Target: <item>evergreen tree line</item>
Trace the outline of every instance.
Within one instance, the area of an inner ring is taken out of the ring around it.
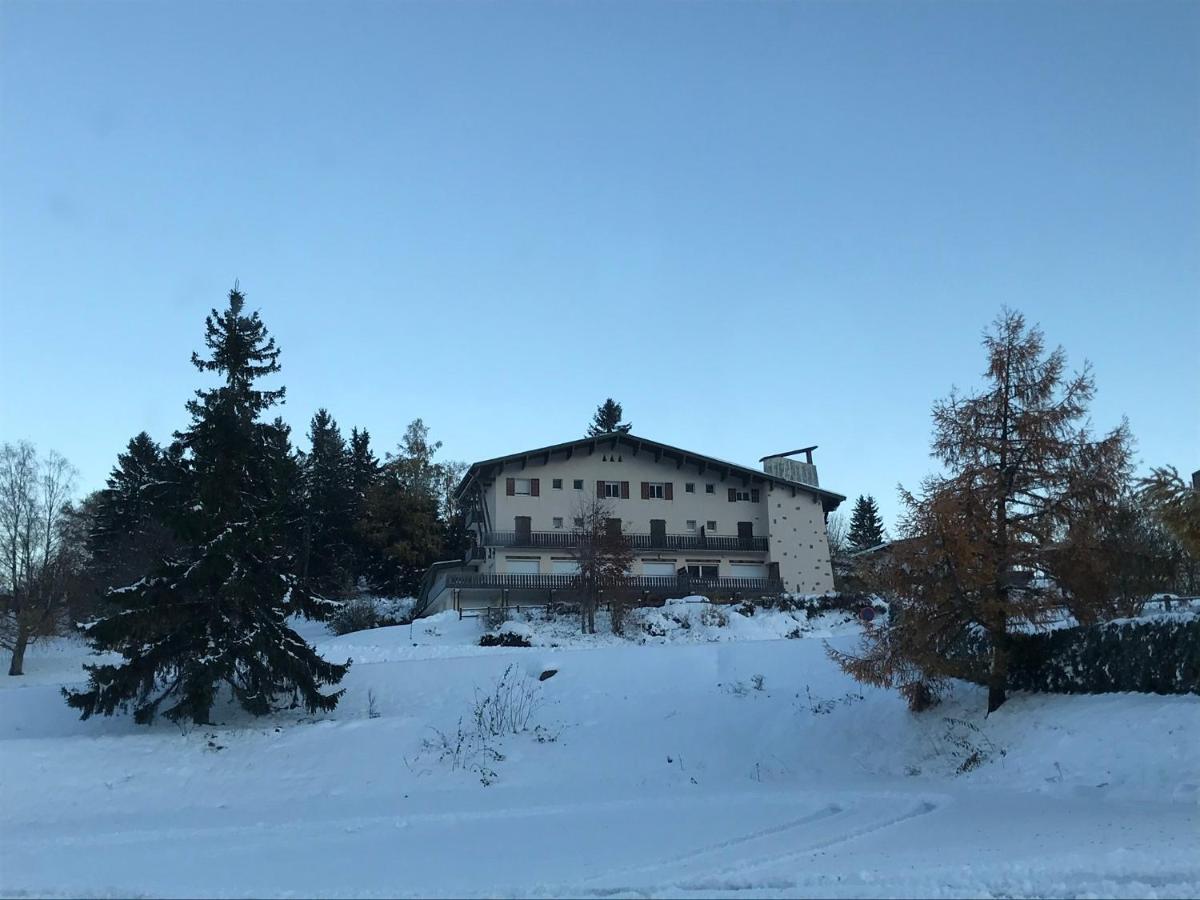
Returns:
[[[216,386],[198,390],[186,404],[189,422],[164,446],[144,432],[132,437],[103,487],[75,505],[68,501],[72,470],[53,454],[40,464],[28,443],[0,447],[0,494],[0,539],[13,558],[0,585],[0,635],[13,654],[11,674],[19,674],[26,643],[78,623],[96,651],[120,654],[118,663],[87,666],[88,686],[64,694],[84,717],[130,709],[139,723],[161,715],[176,721],[210,722],[215,705],[226,700],[257,716],[279,708],[333,709],[341,693],[335,688],[349,666],[323,660],[292,628],[292,616],[326,619],[357,591],[396,596],[413,595],[431,561],[463,552],[465,532],[451,493],[465,466],[435,459],[441,446],[419,418],[410,423],[397,449],[379,460],[366,429],[352,428],[348,440],[328,410],[319,409],[310,422],[308,451],[295,448],[289,426],[272,411],[284,398],[286,389],[262,384],[280,371],[279,350],[257,313],[246,313],[244,295],[235,287],[224,310],[212,310],[205,323],[205,353],[191,356],[198,371],[216,376]]]

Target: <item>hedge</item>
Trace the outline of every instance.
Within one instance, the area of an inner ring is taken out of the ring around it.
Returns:
[[[1168,614],[1152,618],[1123,620],[1032,634],[1011,634],[1008,679],[1010,689],[1038,692],[1080,693],[1138,692],[1164,694],[1200,693],[1200,617],[1186,614]],[[985,636],[971,640],[971,655],[981,662],[990,656],[990,644]]]

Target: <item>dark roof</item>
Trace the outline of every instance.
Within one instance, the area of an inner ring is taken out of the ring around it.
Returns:
[[[842,495],[810,485],[785,479],[765,472],[712,457],[687,451],[628,433],[614,432],[592,437],[583,438],[476,462],[469,467],[455,490],[456,497],[462,495],[473,482],[498,473],[505,464],[522,461],[548,463],[553,455],[561,453],[572,455],[578,449],[589,448],[593,453],[620,445],[632,448],[637,452],[647,451],[656,455],[656,459],[665,458],[673,459],[681,466],[685,464],[698,464],[707,469],[723,470],[725,476],[739,477],[754,482],[765,482],[805,491],[821,499],[825,512],[835,510],[846,498]]]

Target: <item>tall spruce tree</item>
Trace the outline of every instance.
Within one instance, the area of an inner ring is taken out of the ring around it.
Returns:
[[[314,712],[334,709],[342,691],[322,692],[342,679],[348,666],[326,662],[287,625],[290,614],[316,615],[325,606],[298,577],[289,531],[299,470],[283,423],[261,421],[262,414],[283,399],[284,389],[260,390],[256,382],[279,371],[279,351],[256,313],[243,314],[244,295],[234,286],[226,309],[207,316],[205,342],[212,356],[193,355],[193,362],[201,372],[218,372],[223,382],[216,388],[200,391],[186,404],[192,420],[188,429],[175,433],[182,480],[181,497],[167,515],[180,547],[136,583],[107,593],[108,615],[84,626],[95,650],[120,653],[123,663],[86,666],[90,680],[86,690],[64,690],[68,703],[86,717],[132,707],[135,722],[148,723],[159,713],[172,720],[208,723],[223,685],[246,711],[261,716],[286,703]]]
[[[597,409],[589,426],[586,433],[588,437],[611,433],[628,433],[631,429],[631,424],[622,423],[623,413],[622,406],[611,398],[607,398]]]
[[[847,538],[851,551],[859,551],[878,546],[884,542],[884,529],[875,499],[870,495],[860,495],[856,501]]]
[[[305,548],[302,574],[315,591],[329,597],[342,596],[352,587],[354,579],[354,556],[358,507],[350,454],[336,422],[326,409],[319,409],[312,419],[309,435],[311,449],[304,461],[305,503]]]

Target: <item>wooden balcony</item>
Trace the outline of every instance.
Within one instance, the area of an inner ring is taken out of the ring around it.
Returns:
[[[690,595],[773,594],[782,592],[783,586],[780,579],[727,577],[707,578],[680,576],[631,576],[626,578],[609,580],[601,584],[601,589],[635,592],[647,592],[681,597]],[[578,576],[567,574],[480,574],[447,575],[446,589],[493,589],[572,590],[578,587]]]
[[[768,538],[760,536],[749,537],[700,535],[695,533],[654,535],[624,533],[635,551],[670,551],[736,553],[766,553],[768,549]],[[571,549],[579,546],[584,534],[575,531],[558,530],[554,531],[530,531],[488,532],[483,535],[482,547],[507,547],[527,549]]]

